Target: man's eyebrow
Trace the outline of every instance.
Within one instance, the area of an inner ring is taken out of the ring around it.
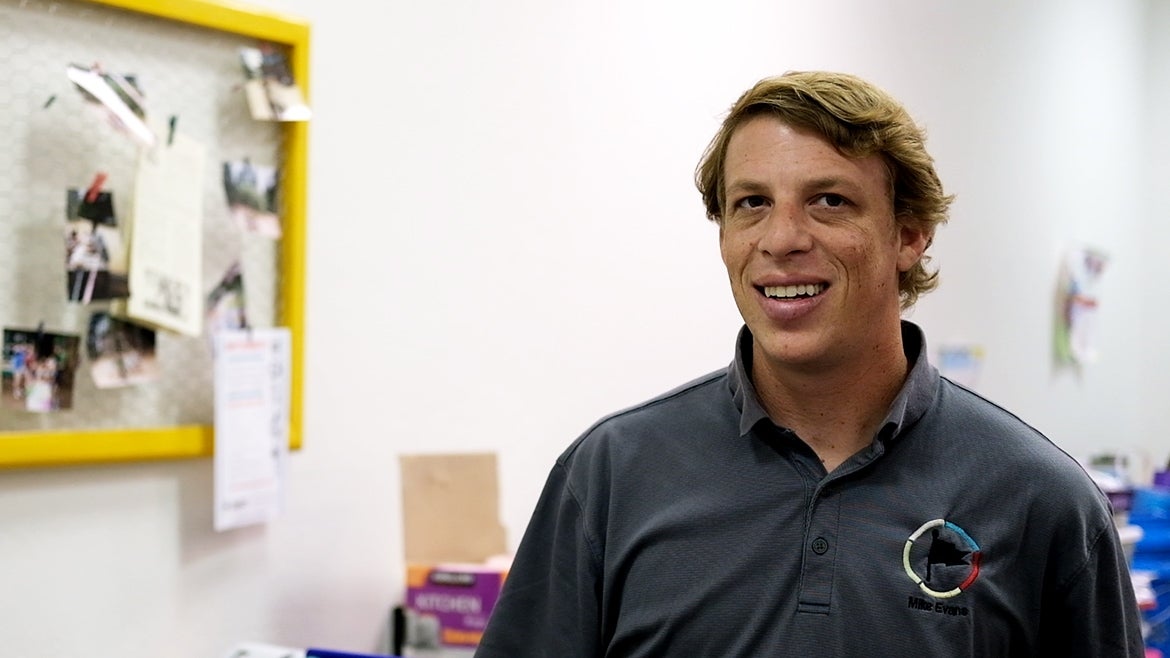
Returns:
[[[765,183],[751,179],[737,179],[728,182],[726,185],[726,193],[737,192],[760,192],[766,190],[767,186]]]
[[[828,176],[807,180],[803,186],[807,189],[815,191],[822,191],[828,189],[836,188],[859,189],[858,184],[845,177]]]
[[[860,187],[855,181],[851,181],[848,177],[832,176],[824,176],[805,180],[800,184],[803,189],[815,192],[835,188],[844,188],[850,190],[856,190]],[[766,183],[753,179],[736,179],[727,182],[725,191],[729,194],[733,192],[749,192],[749,193],[766,191],[769,187]]]

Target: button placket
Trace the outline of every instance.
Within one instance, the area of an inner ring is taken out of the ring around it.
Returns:
[[[841,499],[840,495],[830,495],[823,489],[815,493],[806,530],[806,545],[797,611],[818,614],[827,614],[830,609],[835,574],[838,530]]]

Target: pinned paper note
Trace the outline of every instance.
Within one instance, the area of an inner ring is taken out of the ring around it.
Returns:
[[[214,523],[216,531],[268,521],[279,515],[283,507],[284,480],[289,438],[289,419],[291,336],[287,328],[219,331],[214,337],[215,436],[214,465],[215,502]]]
[[[203,200],[204,146],[178,133],[170,145],[161,145],[144,153],[140,159],[136,183],[130,254],[130,295],[127,312],[132,318],[154,326],[196,336],[201,334],[204,319],[202,289]]]

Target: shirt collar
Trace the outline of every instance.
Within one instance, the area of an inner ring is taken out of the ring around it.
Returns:
[[[741,436],[746,436],[757,423],[769,417],[759,400],[750,376],[750,365],[752,360],[753,336],[745,324],[738,334],[734,359],[729,368],[729,382],[734,402],[741,414],[739,429]]]
[[[925,414],[933,400],[938,386],[939,374],[929,362],[927,355],[925,335],[922,329],[913,323],[903,320],[901,326],[904,350],[911,366],[904,384],[892,403],[879,433],[885,439],[895,438]],[[747,435],[756,424],[768,417],[758,397],[750,376],[753,342],[751,332],[745,324],[738,334],[734,359],[729,367],[729,384],[734,402],[741,415],[739,427],[741,437]]]

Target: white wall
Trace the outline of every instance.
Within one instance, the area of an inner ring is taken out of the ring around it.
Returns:
[[[723,112],[739,92],[762,76],[800,67],[856,71],[890,88],[926,124],[944,181],[959,198],[933,249],[945,283],[913,313],[933,340],[974,340],[989,350],[980,390],[1030,420],[1078,457],[1103,447],[1132,450],[1158,462],[1166,457],[1170,414],[1161,398],[1170,380],[1164,336],[1170,318],[1146,292],[1169,273],[1160,252],[1169,231],[1159,189],[1170,172],[1165,153],[1170,13],[1157,0],[993,1],[979,3],[837,0],[815,4],[748,0],[692,4],[652,0],[369,3],[353,1],[265,0],[262,6],[306,18],[313,23],[311,168],[305,448],[292,457],[288,514],[269,526],[216,534],[210,530],[211,469],[208,460],[6,472],[0,483],[0,637],[11,656],[216,657],[244,639],[365,651],[385,649],[385,617],[403,591],[397,455],[416,452],[493,450],[501,454],[502,518],[517,542],[552,459],[595,418],[727,363],[738,324],[710,226],[690,181],[694,165]],[[1100,362],[1075,374],[1050,367],[1051,308],[1058,260],[1064,248],[1083,241],[1112,254],[1103,295]]]
[[[1165,447],[1170,441],[1170,405],[1167,400],[1167,375],[1170,371],[1170,350],[1166,349],[1170,332],[1170,309],[1157,295],[1158,284],[1166,278],[1166,245],[1170,243],[1170,225],[1162,196],[1170,178],[1170,158],[1167,153],[1170,142],[1170,116],[1165,109],[1170,106],[1170,42],[1165,27],[1170,24],[1170,3],[1149,0],[1145,7],[1145,41],[1149,44],[1143,63],[1145,82],[1142,92],[1143,117],[1140,137],[1143,149],[1136,158],[1145,168],[1136,180],[1145,192],[1138,197],[1142,206],[1135,214],[1147,219],[1135,230],[1140,247],[1137,251],[1138,277],[1133,283],[1133,292],[1127,294],[1141,301],[1143,314],[1136,349],[1142,356],[1140,410],[1144,438],[1153,444],[1155,453],[1161,461],[1165,459]]]

